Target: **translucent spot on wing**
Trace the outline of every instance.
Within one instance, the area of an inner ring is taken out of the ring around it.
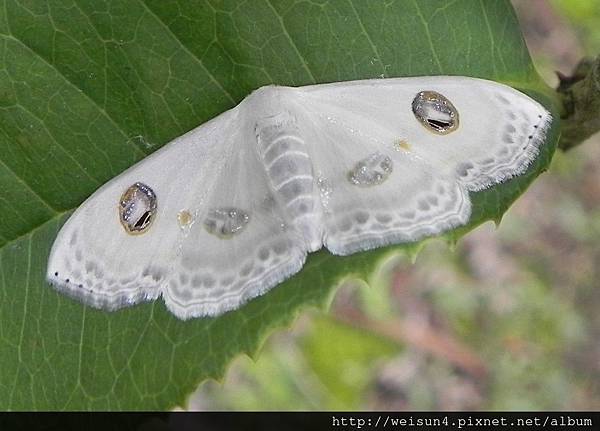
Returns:
[[[210,233],[222,239],[228,239],[241,233],[249,222],[250,221],[250,217],[248,213],[240,209],[232,207],[223,207],[223,208],[210,209],[205,219],[204,224],[205,229]]]
[[[364,187],[378,185],[384,182],[392,172],[393,168],[393,163],[391,158],[379,152],[376,152],[357,162],[353,169],[348,172],[348,180],[355,185]]]

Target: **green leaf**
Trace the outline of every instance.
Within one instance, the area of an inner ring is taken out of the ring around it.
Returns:
[[[364,401],[363,397],[373,378],[372,368],[377,362],[398,354],[401,349],[399,345],[388,339],[375,335],[369,331],[344,324],[330,319],[316,318],[312,323],[312,327],[308,336],[303,337],[302,346],[308,364],[330,394],[334,401],[329,401],[330,405],[324,406],[325,409],[340,410],[352,410],[360,407]]]
[[[415,246],[386,248],[342,258],[321,251],[310,256],[301,273],[240,309],[218,318],[178,321],[159,301],[112,313],[90,309],[55,292],[43,281],[48,253],[56,233],[71,211],[100,185],[178,135],[231,108],[256,87],[270,83],[293,85],[367,78],[439,74],[469,75],[502,81],[525,90],[554,111],[548,90],[535,72],[509,1],[457,0],[448,2],[407,0],[397,2],[334,0],[325,1],[265,0],[251,2],[184,0],[0,0],[0,342],[0,409],[164,409],[184,404],[187,396],[203,379],[222,376],[230,359],[243,352],[253,355],[272,329],[289,324],[305,306],[326,304],[340,278],[369,275],[383,255],[408,249]],[[448,236],[451,241],[486,219],[497,219],[523,190],[547,166],[556,145],[556,127],[538,159],[526,175],[473,196],[474,211],[470,225]]]

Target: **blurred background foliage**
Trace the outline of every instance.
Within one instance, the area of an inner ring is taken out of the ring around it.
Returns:
[[[289,331],[280,331],[269,338],[256,360],[239,356],[221,382],[208,381],[189,399],[188,410],[281,410],[376,409],[380,410],[479,409],[587,409],[600,410],[600,172],[600,136],[594,137],[570,152],[556,154],[549,172],[541,176],[508,212],[497,228],[489,222],[471,233],[451,251],[445,243],[430,241],[412,264],[409,259],[388,261],[370,282],[371,288],[357,283],[339,289],[329,312],[306,311]],[[600,8],[594,0],[514,0],[514,5],[531,53],[541,75],[554,87],[557,83],[555,71],[569,74],[583,56],[600,54]]]

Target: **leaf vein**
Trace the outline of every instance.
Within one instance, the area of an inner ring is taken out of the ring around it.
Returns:
[[[286,27],[283,19],[281,15],[277,11],[272,4],[271,0],[266,0],[268,5],[278,20],[282,30],[287,39],[290,43],[296,54],[302,63],[303,67],[309,75],[314,84],[318,82],[310,69],[306,60],[299,50],[297,45],[289,33]]]
[[[365,27],[361,17],[355,7],[354,2],[350,1],[350,4],[354,14],[362,31],[366,37],[370,46],[373,51],[382,71],[384,77],[385,75],[385,68],[382,61],[382,57],[379,52],[371,37]]]
[[[423,25],[430,49],[435,61],[436,62],[440,73],[441,73],[443,69],[441,63],[434,46],[429,27],[429,23],[425,19],[423,15],[417,0],[413,0],[416,12],[421,21]]]
[[[202,70],[206,73],[209,78],[227,97],[232,104],[236,104],[236,100],[234,98],[226,89],[216,77],[204,64],[201,58],[194,53],[184,44],[164,21],[161,17],[154,12],[146,3],[144,0],[138,0],[142,4],[149,14],[157,20],[159,24],[161,24],[173,39],[178,42],[182,49],[195,60],[201,66]]]
[[[121,127],[96,100],[92,98],[65,75],[62,71],[40,54],[12,33],[8,35],[3,35],[3,37],[14,41],[29,51],[42,61],[64,79],[64,81],[74,88],[96,107],[115,127],[124,137],[126,142],[127,142],[138,152],[143,156],[148,155],[142,149],[128,140],[125,131]]]

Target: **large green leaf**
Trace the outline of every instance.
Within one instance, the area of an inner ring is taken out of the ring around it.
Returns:
[[[544,88],[533,67],[508,1],[402,1],[390,2],[354,0],[305,1],[97,0],[0,0],[0,364],[0,409],[164,409],[182,403],[202,379],[221,376],[228,362],[242,351],[253,354],[269,331],[290,322],[305,305],[326,303],[340,277],[369,274],[383,255],[407,248],[396,247],[340,258],[321,251],[310,256],[303,272],[235,312],[216,318],[182,322],[173,317],[160,301],[113,313],[90,309],[55,292],[43,281],[48,251],[59,228],[71,211],[100,185],[173,138],[233,106],[255,88],[270,83],[294,85],[364,78],[457,73],[502,81],[525,90],[550,107]],[[474,196],[474,211],[469,228],[489,218],[498,219],[510,204],[547,165],[557,142],[555,131],[538,160],[526,175]]]

